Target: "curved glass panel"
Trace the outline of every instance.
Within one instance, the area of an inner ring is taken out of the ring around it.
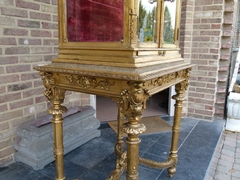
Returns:
[[[123,38],[124,8],[124,0],[67,0],[67,37],[69,42],[119,42]]]
[[[164,18],[163,35],[163,44],[174,44],[174,35],[175,27],[176,9],[176,1],[173,2],[167,1],[165,2],[164,3]]]
[[[156,14],[157,2],[156,2],[153,0],[140,0],[139,3],[139,23],[138,34],[139,42],[150,42],[148,43],[156,42]]]

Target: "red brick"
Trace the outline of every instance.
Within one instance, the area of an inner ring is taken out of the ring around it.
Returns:
[[[33,1],[45,3],[47,4],[50,4],[50,0],[35,0]]]
[[[42,28],[45,29],[53,29],[57,30],[58,28],[58,24],[54,23],[43,22],[42,24]]]
[[[203,6],[202,9],[204,11],[208,11],[219,10],[223,10],[223,4],[219,4],[221,5],[215,5],[207,6]]]
[[[205,37],[201,36],[195,36],[191,39],[193,39],[193,41],[202,41],[207,42],[205,41],[210,41],[210,37],[207,37],[203,36]]]
[[[0,84],[13,83],[19,81],[19,75],[17,74],[13,75],[10,75],[0,76]]]
[[[44,87],[40,87],[38,88],[34,88],[34,90],[32,89],[27,90],[23,91],[23,98],[27,98],[28,97],[42,95],[44,91]]]
[[[203,19],[202,18],[201,23],[222,23],[222,18],[215,18],[211,19]]]
[[[210,53],[219,54],[219,49],[215,49],[217,48],[213,49],[210,49]]]
[[[10,110],[11,110],[24,107],[25,106],[29,106],[34,104],[33,98],[29,98],[31,99],[26,99],[18,101],[16,101],[9,103]]]
[[[0,103],[4,103],[13,101],[18,100],[22,99],[21,98],[21,93],[19,92],[15,93],[8,94],[2,95],[0,95]]]
[[[197,92],[205,93],[212,94],[216,93],[215,89],[207,89],[203,87],[197,87],[196,89],[196,93]]]
[[[45,56],[44,57],[44,61],[50,61],[56,58],[58,56],[54,55],[47,55]]]
[[[30,12],[30,17],[31,19],[35,19],[44,20],[51,21],[51,15],[50,14],[35,12]]]
[[[52,37],[52,33],[50,31],[40,30],[31,30],[31,36],[36,37]]]
[[[52,0],[52,4],[54,5],[57,5],[57,0]]]
[[[193,93],[189,92],[189,96],[193,97],[204,98],[205,98],[205,94],[199,93]]]
[[[41,39],[35,39],[23,38],[19,38],[18,43],[19,41],[19,45],[41,45],[42,44]]]
[[[220,36],[221,31],[220,30],[218,31],[200,31],[200,35],[206,36],[204,35],[211,36]]]
[[[19,110],[10,111],[0,114],[0,122],[2,122],[16,118],[18,118],[22,116],[23,116],[23,111],[21,109],[17,109]]]
[[[30,115],[20,117],[11,121],[11,125],[14,129],[14,127],[18,127],[18,126],[31,120],[35,119],[34,116],[34,114],[30,114]]]
[[[7,26],[16,26],[15,19],[11,17],[0,17],[0,25]]]
[[[6,103],[4,104],[0,104],[0,112],[4,112],[8,110],[8,107]],[[1,124],[0,126],[0,132],[1,130]]]
[[[16,45],[16,39],[14,38],[0,38],[0,45]]]
[[[13,57],[9,56],[11,57],[1,57],[0,64],[1,65],[12,64],[16,64],[18,61],[18,57],[14,56]]]
[[[20,56],[19,59],[19,63],[29,63],[42,61],[43,57],[42,59],[42,55],[36,55],[32,56],[28,55],[29,56]]]
[[[8,130],[9,128],[9,123],[7,122],[0,124],[0,131]]]
[[[25,0],[16,0],[16,6],[18,7],[27,9],[40,10],[40,5],[36,3],[28,2]]]
[[[1,8],[1,14],[3,15],[17,17],[27,18],[28,17],[28,13],[27,10],[22,10],[14,8],[10,8],[4,7],[5,8]]]
[[[58,31],[54,31],[53,33],[53,37],[58,38]]]
[[[11,145],[10,147],[8,147],[2,150],[0,150],[0,158],[2,158],[10,155],[14,153],[15,151]]]
[[[0,3],[2,5],[6,5],[6,6],[10,5],[14,5],[14,0],[1,0]]]
[[[58,45],[58,39],[44,39],[43,41],[43,45],[47,45],[56,46]]]
[[[11,54],[9,55],[14,54],[29,54],[30,50],[29,47],[24,47],[18,46],[20,47],[14,47],[6,48],[5,50],[5,54]]]
[[[6,92],[6,86],[0,86],[0,94],[2,94]]]
[[[195,25],[194,24],[193,29],[197,30],[204,29],[210,29],[210,24],[198,24],[200,25]]]
[[[32,71],[31,73],[23,74],[21,76],[21,81],[25,81],[29,80],[38,79],[40,78],[40,76],[38,72],[34,72],[34,74]]]
[[[33,82],[33,87],[36,87],[43,86],[43,81],[40,79],[37,80]]]
[[[10,65],[12,66],[7,66],[6,69],[7,74],[8,73],[12,73],[23,72],[30,71],[31,70],[31,66],[29,65]]]
[[[35,103],[39,103],[46,102],[46,97],[42,95],[43,96],[36,97],[35,99]]]
[[[27,89],[32,87],[32,82],[23,82],[25,83],[17,84],[12,84],[7,86],[8,92],[20,91],[21,90]]]
[[[31,54],[51,54],[53,51],[52,47],[31,47]]]
[[[40,28],[40,22],[39,21],[35,21],[23,20],[18,20],[18,26],[21,27],[36,28]]]
[[[221,24],[211,24],[211,29],[221,29]]]
[[[4,28],[3,30],[3,34],[6,35],[21,36],[27,36],[28,34],[28,30],[23,29],[9,28]]]
[[[12,145],[12,141],[10,137],[9,139],[5,139],[5,140],[0,142],[0,149],[4,149],[5,148]],[[1,124],[0,124],[1,127],[3,125]],[[3,124],[5,124],[4,122]]]
[[[216,78],[212,77],[214,78],[208,77],[198,77],[198,81],[201,82],[216,82]]]
[[[212,5],[214,1],[215,0],[203,0],[199,1],[195,1],[195,5],[197,6],[202,5]]]
[[[58,22],[58,16],[56,15],[52,15],[53,21],[54,22]]]
[[[200,104],[209,105],[214,105],[214,101],[212,100],[201,99],[195,98],[195,102]]]

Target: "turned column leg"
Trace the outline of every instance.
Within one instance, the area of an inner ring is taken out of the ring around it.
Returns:
[[[128,135],[127,140],[126,138],[127,148],[127,168],[126,179],[129,180],[137,180],[138,178],[138,173],[139,155],[139,145],[141,141],[138,136],[138,134],[143,133],[146,129],[145,125],[138,123],[132,124],[134,123],[130,122],[124,125],[126,126],[124,127],[125,131]]]
[[[169,159],[173,159],[177,162],[176,163],[174,166],[168,168],[168,172],[170,177],[172,177],[176,172],[176,166],[178,159],[178,154],[177,156],[178,148],[178,142],[180,131],[180,127],[182,112],[182,103],[184,99],[183,96],[184,91],[183,84],[181,83],[176,85],[176,89],[175,89],[177,94],[173,96],[173,100],[174,98],[176,100],[175,107],[174,116],[174,120],[172,130],[172,139],[171,148],[170,152]]]
[[[52,123],[53,125],[53,133],[54,137],[53,150],[55,160],[56,168],[56,180],[63,180],[65,179],[64,172],[64,164],[63,157],[64,153],[63,140],[63,121],[62,114],[66,112],[67,112],[67,108],[60,105],[64,102],[65,94],[66,90],[60,89],[56,87],[56,84],[57,74],[45,72],[39,72],[42,77],[43,83],[45,88],[44,93],[49,102],[50,101],[52,105],[53,106],[48,109],[48,113],[53,115]]]
[[[118,149],[122,154],[124,149],[123,133],[123,124],[124,116],[122,112],[122,108],[120,104],[118,104],[118,130],[117,137],[116,148],[118,148]]]
[[[56,172],[56,180],[63,180],[65,179],[64,170],[64,161],[63,157],[64,155],[63,136],[63,123],[62,114],[66,112],[67,110],[65,107],[60,105],[60,102],[56,101],[52,104],[54,105],[48,110],[49,113],[53,115],[52,124],[53,122],[53,132],[54,138],[53,151],[55,160]]]

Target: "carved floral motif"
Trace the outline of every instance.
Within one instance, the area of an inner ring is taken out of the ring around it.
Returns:
[[[96,78],[83,76],[79,76],[75,77],[72,75],[68,76],[66,76],[66,78],[69,82],[70,83],[73,85],[77,85],[81,87],[82,88],[86,89],[99,87],[104,90],[109,90],[111,89],[109,88],[115,84],[114,82],[110,83],[108,79],[97,81]]]

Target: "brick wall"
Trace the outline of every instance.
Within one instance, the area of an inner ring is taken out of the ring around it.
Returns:
[[[189,86],[188,94],[188,98],[187,115],[192,117],[211,120],[214,116],[215,112],[215,107],[217,87],[218,67],[219,56],[221,44],[220,45],[221,39],[221,30],[223,11],[223,4],[222,0],[202,0],[198,1],[190,0],[183,0],[183,4],[182,17],[185,18],[185,21],[181,22],[181,34],[180,38],[182,47],[181,53],[185,59],[191,61],[191,63],[195,64],[192,71]]]
[[[198,1],[188,0],[183,0],[183,4],[180,40],[181,40],[180,47],[182,48],[181,52],[184,58],[191,61],[195,66],[191,74],[188,96],[187,115],[197,118],[209,120],[212,120],[216,117],[223,118],[225,109],[227,83],[228,79],[228,74],[230,70],[231,58],[231,54],[233,31],[235,25],[233,16],[236,14],[237,1],[231,0],[202,0]]]
[[[49,105],[46,101],[46,98],[42,95],[44,89],[38,72],[32,69],[33,67],[39,64],[47,64],[55,57],[58,51],[57,44],[58,46],[57,7],[56,8],[57,0],[1,0],[0,3],[0,94],[0,167],[12,162],[14,150],[12,144],[16,135],[16,128],[23,123],[37,118],[46,115],[46,110]],[[68,107],[79,105],[84,105],[89,104],[89,96],[84,94],[69,92],[67,92],[64,104]]]

